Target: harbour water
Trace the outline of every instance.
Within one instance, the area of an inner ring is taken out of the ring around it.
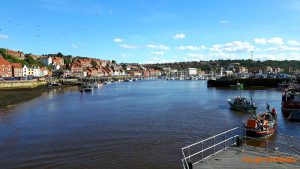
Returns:
[[[251,113],[246,113],[231,111],[226,100],[237,95],[241,95],[249,98],[252,96],[258,107],[258,112],[264,112],[266,102],[277,109],[279,126],[278,133],[289,135],[300,136],[300,123],[292,123],[282,116],[280,108],[282,90],[276,89],[249,89],[239,90],[220,88],[206,88],[206,81],[177,81],[155,80],[144,80],[134,82],[109,84],[97,89],[92,93],[79,93],[77,87],[58,88],[45,90],[36,90],[24,92],[7,92],[0,91],[1,102],[0,113],[0,168],[13,168],[17,169],[26,168],[76,168],[153,169],[163,168],[168,169],[182,169],[180,148],[199,140],[237,126],[242,127],[242,121],[248,118]]]

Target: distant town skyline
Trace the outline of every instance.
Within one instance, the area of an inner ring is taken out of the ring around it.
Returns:
[[[29,1],[13,0],[8,1],[0,0],[0,47],[23,51],[26,53],[41,54],[55,53],[60,52],[67,55],[90,57],[121,62],[154,63],[226,59],[250,59],[253,50],[253,60],[300,60],[300,1],[294,0],[229,0],[225,1],[209,0],[192,0],[188,1],[168,0],[155,0],[151,1],[141,0],[128,0],[124,1],[118,0],[102,1],[92,0],[86,1],[80,0],[76,1],[68,0],[33,0]]]

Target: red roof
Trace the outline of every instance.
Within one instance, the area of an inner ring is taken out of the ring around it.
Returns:
[[[22,68],[22,65],[19,63],[12,63],[11,65],[15,68]]]
[[[8,61],[3,59],[0,59],[0,65],[10,65],[12,64]]]

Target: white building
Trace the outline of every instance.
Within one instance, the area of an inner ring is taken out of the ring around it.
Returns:
[[[61,67],[59,64],[53,64],[53,66],[52,66],[55,71],[59,70]]]
[[[50,57],[43,57],[39,60],[46,65],[48,65],[52,64],[52,58]]]
[[[197,76],[197,69],[195,68],[188,68],[188,75],[191,76]]]
[[[25,64],[23,67],[23,77],[27,77],[28,75],[28,68]]]
[[[40,68],[38,66],[34,66],[36,67],[33,67],[33,76],[36,77],[40,77]]]

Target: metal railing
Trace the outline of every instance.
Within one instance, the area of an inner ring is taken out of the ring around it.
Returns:
[[[224,150],[228,147],[236,144],[236,138],[240,136],[239,135],[234,133],[238,131],[238,127],[236,127],[221,133],[208,138],[193,144],[187,146],[182,148],[181,150],[182,150],[183,157],[182,161],[184,169],[190,169],[190,165],[194,165],[203,160],[220,152]],[[192,158],[196,158],[195,160],[191,160]],[[197,162],[192,162],[192,161],[196,161]]]

